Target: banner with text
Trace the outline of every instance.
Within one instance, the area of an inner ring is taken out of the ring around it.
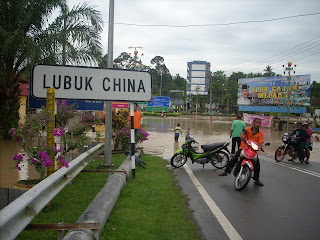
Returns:
[[[310,106],[311,80],[311,74],[305,75],[279,76],[269,77],[247,78],[238,79],[238,105],[252,105],[256,106],[267,105],[275,105],[279,106],[284,105],[296,106],[300,107],[305,106]]]
[[[272,117],[270,116],[261,116],[257,115],[249,114],[244,113],[243,116],[244,121],[243,119],[243,121],[247,124],[252,124],[254,119],[257,118],[261,119],[261,127],[265,127],[269,128],[271,127]]]

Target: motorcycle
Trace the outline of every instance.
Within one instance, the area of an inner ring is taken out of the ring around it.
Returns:
[[[230,153],[227,147],[228,147],[229,143],[228,142],[208,144],[206,145],[201,145],[203,152],[197,152],[191,144],[198,143],[187,133],[185,142],[180,149],[175,152],[171,159],[171,165],[175,168],[180,168],[186,163],[188,158],[191,159],[192,163],[197,163],[202,164],[204,169],[204,165],[210,162],[213,166],[219,169],[224,168],[230,159]]]
[[[239,191],[245,188],[249,182],[252,176],[256,162],[258,161],[258,151],[263,151],[263,149],[259,146],[257,142],[250,140],[242,140],[244,141],[249,145],[243,149],[242,150],[240,154],[240,159],[236,166],[236,169],[234,170],[235,180],[234,185],[235,189]],[[265,146],[269,146],[271,144],[266,142]]]
[[[298,151],[297,142],[296,138],[289,133],[285,133],[282,138],[283,143],[282,144],[280,147],[278,147],[275,153],[275,159],[277,162],[281,162],[284,158],[287,153],[292,159],[296,159],[298,156]],[[312,151],[312,143],[313,145],[312,141],[309,148],[310,151]],[[301,162],[303,162],[302,160]]]

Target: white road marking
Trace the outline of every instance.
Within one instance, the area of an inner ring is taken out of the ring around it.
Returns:
[[[295,166],[293,166],[289,164],[282,162],[277,162],[263,156],[259,156],[260,159],[276,164],[290,169],[294,170],[311,175],[317,177],[319,177],[320,179],[320,173],[314,172],[307,169],[305,169]]]
[[[213,214],[216,218],[228,236],[230,240],[242,240],[241,236],[238,233],[219,208],[209,195],[194,174],[187,164],[185,164],[184,167],[190,178],[199,192],[202,197],[210,209]]]

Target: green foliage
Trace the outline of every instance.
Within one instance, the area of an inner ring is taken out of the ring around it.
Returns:
[[[74,117],[74,111],[76,107],[75,104],[69,105],[68,106],[66,101],[58,101],[57,104],[57,108],[56,123],[57,127],[63,127],[67,124],[68,120]]]
[[[71,133],[69,132],[62,136],[63,150],[63,154],[65,154],[75,149],[79,149],[84,147],[84,146],[88,144],[89,140],[86,136],[86,133],[84,132],[80,133],[76,138],[73,138]]]
[[[100,57],[102,50],[100,40],[100,34],[102,30],[102,19],[100,13],[86,3],[76,6],[69,11],[65,0],[55,0],[39,1],[21,0],[17,1],[7,0],[0,1],[0,106],[1,117],[0,118],[0,133],[2,137],[8,138],[8,129],[18,126],[19,90],[19,81],[21,77],[27,70],[31,70],[32,66],[37,63],[66,64],[66,63],[89,64],[96,63]],[[49,15],[58,7],[60,7],[61,13],[52,23],[48,23]]]
[[[0,118],[1,136],[8,138],[8,127],[16,127],[18,124],[19,88],[19,79],[26,70],[30,70],[34,63],[38,62],[41,57],[41,49],[42,45],[38,43],[41,41],[42,28],[46,20],[48,15],[60,4],[65,1],[61,0],[35,1],[22,0],[17,1],[5,0],[0,2],[0,90],[0,111],[2,116]]]
[[[268,65],[264,70],[265,73],[262,75],[265,77],[275,76],[276,74],[271,70],[273,70],[271,66]]]
[[[0,108],[0,138],[9,139],[11,138],[9,131],[10,129],[18,126],[19,116],[18,110],[19,108],[19,103],[17,102],[13,104],[11,104],[7,102],[1,101]]]
[[[89,6],[87,2],[74,6],[71,10],[66,4],[62,4],[59,14],[49,26],[45,30],[43,33],[43,40],[42,44],[43,48],[43,62],[47,63],[64,65],[69,64],[90,64],[98,63],[102,54],[102,50],[100,33],[102,32],[103,21],[100,12],[96,10],[93,6]]]
[[[79,135],[83,133],[88,131],[88,130],[92,128],[89,125],[83,124],[79,122],[74,124],[69,128],[69,131],[77,135]]]
[[[126,109],[121,109],[116,112],[117,111],[112,111],[112,132],[114,139],[114,149],[117,149],[120,143],[120,140],[119,131],[127,126],[129,117],[129,111]]]
[[[121,144],[123,150],[129,150],[129,148],[131,140],[130,135],[131,137],[131,129],[127,128],[123,128],[118,132],[116,136],[119,140]],[[141,143],[144,141],[149,139],[147,138],[149,135],[147,132],[140,128],[136,137],[136,143]]]

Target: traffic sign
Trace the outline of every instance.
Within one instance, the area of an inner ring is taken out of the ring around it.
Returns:
[[[119,100],[126,101],[149,101],[151,98],[152,83],[151,74],[147,72],[116,69],[105,69],[90,67],[80,67],[51,65],[35,65],[33,68],[31,81],[32,87],[32,95],[37,98],[43,99],[46,98],[47,89],[51,88],[55,88],[55,95],[56,99],[99,100],[106,101],[115,101]]]
[[[170,97],[155,96],[154,95],[149,103],[148,102],[148,107],[169,107],[170,101]]]

